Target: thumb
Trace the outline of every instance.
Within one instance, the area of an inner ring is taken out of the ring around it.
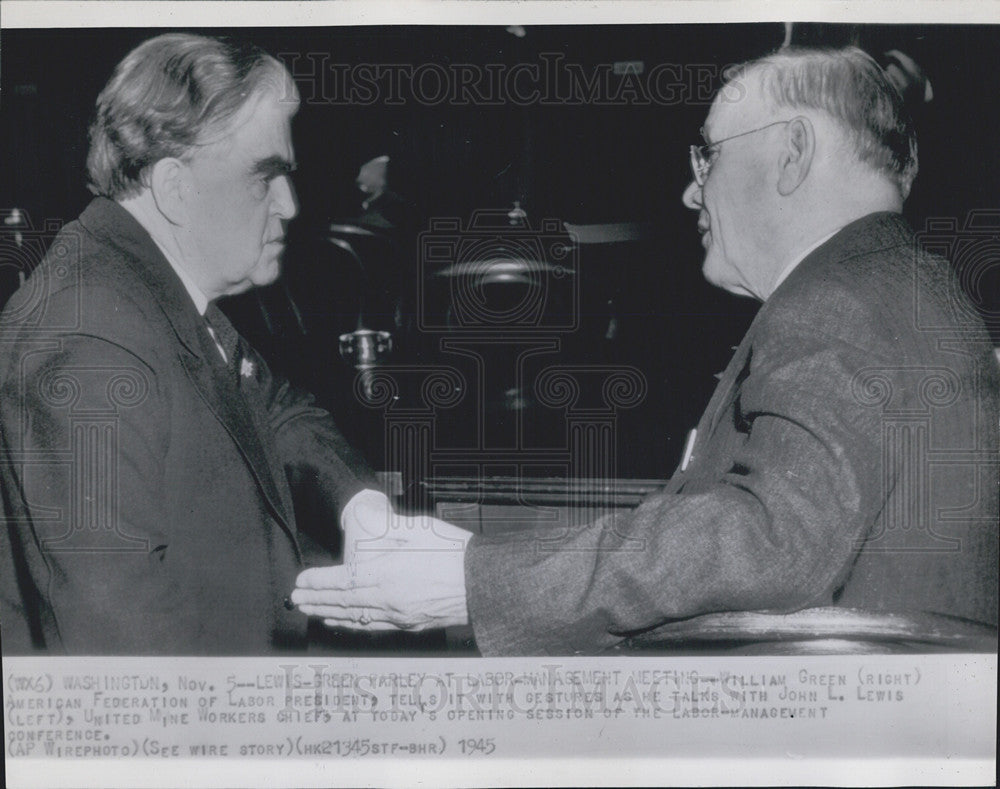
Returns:
[[[357,534],[368,536],[377,536],[385,532],[388,514],[391,510],[387,497],[383,494],[377,491],[365,489],[354,496],[344,508],[341,518],[341,525],[346,535]]]
[[[343,555],[345,564],[353,564],[359,544],[371,543],[385,537],[387,533],[391,507],[385,495],[376,491],[364,490],[353,497],[344,510],[341,521],[344,532],[344,544]]]

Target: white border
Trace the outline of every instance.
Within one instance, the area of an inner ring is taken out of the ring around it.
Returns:
[[[893,23],[1000,23],[1000,0],[782,0],[287,0],[283,2],[221,0],[4,0],[0,26],[11,28],[166,26],[244,27],[261,26],[376,25],[388,24],[484,25],[541,24],[767,22],[799,21]]]
[[[365,785],[396,786],[633,785],[818,784],[852,786],[883,786],[907,784],[992,785],[996,777],[994,760],[949,760],[912,758],[885,760],[840,758],[799,760],[753,759],[686,760],[654,758],[612,760],[582,759],[491,760],[488,764],[455,760],[418,761],[413,760],[298,762],[186,760],[152,768],[152,763],[105,760],[48,763],[43,771],[31,760],[7,760],[7,780],[11,786],[174,786],[185,784],[296,786]],[[799,21],[891,23],[1000,24],[1000,0],[810,0],[624,0],[564,2],[556,0],[325,0],[277,2],[250,2],[59,0],[3,0],[0,28],[191,27],[243,27],[412,24],[445,25],[764,22]]]
[[[7,780],[9,786],[46,788],[131,786],[152,787],[202,786],[207,782],[219,786],[318,787],[342,786],[439,787],[578,786],[772,786],[779,783],[795,785],[864,786],[932,785],[942,786],[993,785],[996,780],[995,763],[989,760],[893,759],[716,759],[712,760],[645,758],[620,760],[578,758],[480,761],[398,759],[364,762],[345,760],[307,762],[289,761],[173,760],[158,765],[148,761],[101,760],[46,762],[44,773],[33,759],[7,762]]]

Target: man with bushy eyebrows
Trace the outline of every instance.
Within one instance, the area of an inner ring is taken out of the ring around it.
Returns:
[[[308,486],[330,520],[330,528],[356,494],[376,495],[365,463],[346,443],[329,415],[272,373],[216,306],[216,300],[277,279],[287,226],[298,210],[290,176],[296,165],[289,126],[300,101],[289,73],[277,60],[251,45],[171,33],[144,42],[125,57],[98,98],[87,165],[95,200],[57,235],[45,259],[7,306],[0,324],[0,463],[5,521],[0,537],[0,619],[4,653],[139,654],[262,654],[306,646],[307,619],[287,599],[311,551],[323,551],[296,524],[292,494]]]

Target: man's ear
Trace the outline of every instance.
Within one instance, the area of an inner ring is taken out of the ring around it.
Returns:
[[[185,190],[183,181],[184,177],[184,164],[177,159],[172,157],[162,159],[156,162],[149,172],[149,180],[151,192],[157,209],[171,224],[178,225],[184,224],[187,215],[184,197]]]
[[[781,196],[787,196],[794,192],[807,177],[815,152],[815,133],[813,125],[807,117],[799,116],[790,121],[786,127],[784,144],[779,161],[779,175],[777,187]]]

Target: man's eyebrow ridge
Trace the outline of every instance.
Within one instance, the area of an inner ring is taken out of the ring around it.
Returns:
[[[254,163],[252,170],[252,174],[261,174],[270,177],[276,177],[289,174],[293,172],[297,169],[297,164],[278,155],[272,155]]]

